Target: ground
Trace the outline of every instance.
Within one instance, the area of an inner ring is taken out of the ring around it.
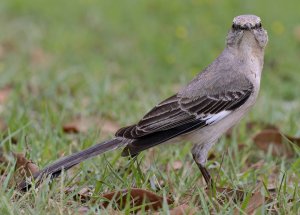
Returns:
[[[1,165],[3,179],[0,190],[0,214],[57,214],[90,213],[111,213],[114,209],[126,214],[135,209],[128,205],[124,208],[117,208],[118,204],[113,202],[105,208],[98,209],[105,193],[117,190],[136,187],[151,191],[163,197],[161,212],[166,213],[172,208],[184,203],[201,213],[231,213],[235,210],[244,210],[247,206],[247,194],[259,190],[263,195],[268,196],[267,189],[274,188],[275,197],[258,208],[256,213],[265,213],[271,204],[282,214],[299,213],[299,199],[300,167],[299,148],[295,146],[292,154],[273,155],[271,149],[264,151],[259,149],[253,138],[267,124],[277,128],[283,133],[292,137],[300,135],[300,71],[299,67],[300,51],[300,28],[299,1],[246,1],[211,1],[205,0],[171,1],[167,2],[158,0],[146,1],[114,1],[76,0],[72,1],[4,0],[0,2],[0,88],[2,92],[0,99],[2,150],[9,161]],[[41,168],[58,158],[87,147],[113,136],[113,132],[119,127],[134,123],[156,104],[176,92],[218,56],[224,47],[226,35],[234,16],[247,13],[259,15],[269,35],[269,43],[266,49],[265,62],[258,102],[251,112],[227,137],[223,137],[212,150],[208,166],[212,174],[217,180],[217,186],[244,190],[246,198],[240,202],[228,201],[219,204],[205,192],[203,181],[190,153],[191,146],[188,142],[159,147],[141,154],[136,161],[120,157],[120,151],[111,152],[83,163],[51,184],[24,194],[17,191],[10,181],[15,170],[13,157],[9,156],[10,151],[22,153]],[[84,202],[74,198],[81,188],[93,188],[92,200]],[[173,204],[167,204],[167,197],[173,200]],[[64,192],[71,188],[75,189],[71,192]],[[73,134],[65,127],[73,129]]]

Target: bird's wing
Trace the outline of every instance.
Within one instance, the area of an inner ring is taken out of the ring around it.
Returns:
[[[167,133],[172,133],[173,136],[166,139],[170,139],[191,130],[191,126],[197,128],[213,124],[217,122],[225,117],[245,103],[252,93],[253,91],[253,86],[249,80],[245,79],[241,82],[239,78],[237,83],[231,82],[236,79],[230,79],[231,81],[222,81],[223,86],[217,91],[205,89],[202,90],[211,93],[197,93],[191,94],[185,93],[177,94],[165,100],[156,106],[141,119],[137,124],[122,128],[116,133],[116,136],[131,139],[137,139],[151,135],[159,132],[162,136],[162,132]],[[209,88],[214,89],[218,88],[212,83]],[[169,130],[176,130],[175,134]],[[226,83],[231,86],[226,87]],[[197,90],[201,89],[201,85]],[[219,81],[214,83],[218,84]]]

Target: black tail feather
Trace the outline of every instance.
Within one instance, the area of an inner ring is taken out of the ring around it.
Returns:
[[[49,175],[51,179],[58,177],[61,173],[63,169],[65,171],[67,170],[83,161],[103,153],[117,148],[123,144],[122,140],[117,139],[113,139],[108,141],[97,144],[89,148],[84,150],[65,157],[51,164],[43,169],[37,173],[33,175],[34,178],[37,186],[40,184],[43,179],[48,177]],[[19,186],[19,190],[25,191],[29,189],[31,185],[25,181],[23,181]]]

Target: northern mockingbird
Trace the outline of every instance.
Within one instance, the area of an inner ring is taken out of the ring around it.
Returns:
[[[242,15],[234,18],[232,26],[228,33],[226,40],[226,47],[216,60],[195,77],[188,85],[184,87],[176,94],[158,104],[151,110],[136,124],[122,128],[116,132],[115,138],[93,146],[84,150],[65,157],[53,163],[34,175],[38,182],[46,176],[56,177],[60,174],[62,170],[67,170],[85,160],[100,154],[120,147],[124,147],[122,154],[124,156],[135,156],[141,152],[154,146],[168,142],[188,140],[194,144],[192,151],[193,158],[200,170],[208,186],[212,184],[212,179],[208,171],[205,167],[209,150],[226,131],[240,121],[254,104],[258,95],[264,58],[264,50],[268,40],[267,32],[263,29],[260,18],[254,15]],[[20,186],[21,189],[27,189],[30,185],[24,181]]]

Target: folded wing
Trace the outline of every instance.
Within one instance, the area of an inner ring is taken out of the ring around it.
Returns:
[[[156,106],[145,115],[137,124],[122,128],[116,133],[116,137],[121,137],[134,140],[123,150],[123,155],[134,155],[146,149],[162,143],[175,137],[192,131],[193,130],[213,124],[218,122],[238,108],[247,101],[253,91],[253,85],[249,82],[245,82],[248,83],[235,89],[226,90],[213,94],[208,94],[190,98],[177,94],[165,100]]]

